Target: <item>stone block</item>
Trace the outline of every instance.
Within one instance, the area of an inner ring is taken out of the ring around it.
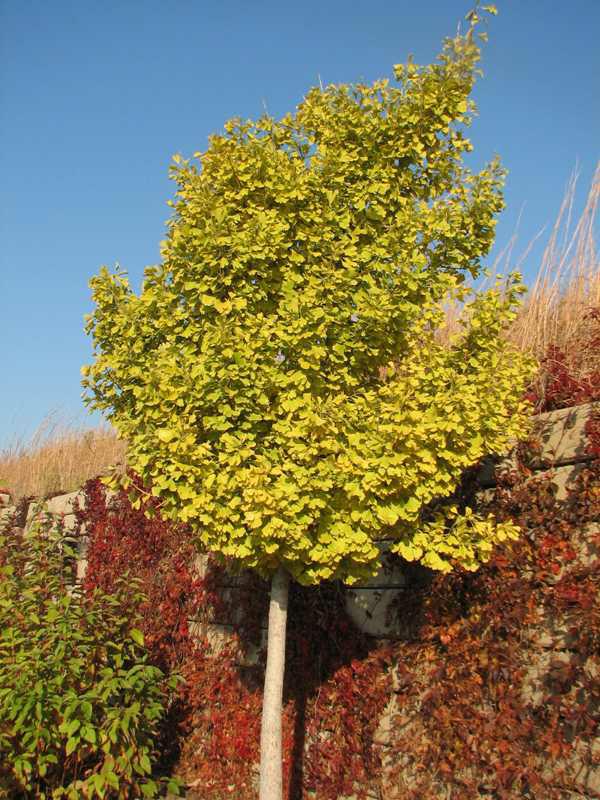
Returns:
[[[385,541],[375,543],[380,551],[380,557],[381,567],[376,576],[370,579],[357,583],[352,586],[353,589],[367,588],[372,589],[379,589],[388,588],[392,589],[403,588],[407,585],[407,578],[403,566],[402,560],[395,554],[390,551],[392,543]]]
[[[27,509],[25,529],[27,530],[30,526],[34,518],[40,514],[43,507],[43,503],[39,500],[32,500],[28,505]]]
[[[573,561],[566,562],[559,572],[552,576],[547,576],[546,581],[552,583],[556,583],[567,573],[573,569],[582,568],[588,568],[594,566],[600,557],[600,523],[587,523],[572,533],[570,540],[571,544],[575,553],[575,557]]]
[[[6,524],[7,525],[16,511],[16,508],[13,506],[6,506],[0,509],[0,532]]]
[[[225,648],[235,644],[235,630],[234,626],[213,623],[203,624],[204,636],[207,641],[213,656],[217,656],[221,654]]]
[[[557,620],[545,617],[533,628],[529,629],[529,640],[531,644],[537,648],[541,648],[550,651],[565,651],[576,648],[578,640],[577,631],[564,619]]]
[[[380,550],[381,567],[377,575],[372,578],[346,588],[345,608],[350,618],[364,633],[379,638],[396,638],[401,634],[395,611],[392,606],[400,591],[405,589],[409,583],[404,564],[398,556],[390,552],[392,542],[382,541],[376,544]]]
[[[547,650],[528,650],[527,660],[528,662],[521,689],[523,700],[535,706],[539,706],[552,691],[552,673],[560,669],[563,664],[567,666],[573,657],[573,653],[566,649],[549,649]],[[583,667],[589,678],[596,680],[600,677],[598,665],[593,657],[588,659]],[[571,691],[578,691],[578,686],[574,685]]]
[[[208,553],[200,553],[195,556],[193,567],[193,572],[198,578],[203,579],[210,577],[213,570],[219,570],[217,585],[221,588],[241,588],[249,586],[254,578],[253,574],[249,569],[237,574],[230,573],[217,566],[213,557]]]
[[[542,473],[548,476],[554,486],[556,499],[560,501],[564,501],[568,498],[569,490],[573,489],[578,475],[585,467],[585,463],[575,463],[577,464],[557,466],[552,469]]]
[[[57,524],[61,524],[64,532],[71,533],[77,530],[77,523],[75,511],[82,507],[84,502],[84,495],[82,491],[77,491],[62,495],[58,495],[46,501],[34,500],[28,506],[26,519],[25,530],[28,531],[35,520],[42,522],[53,518]]]
[[[57,517],[62,523],[63,530],[66,532],[74,532],[77,528],[77,520],[75,514],[65,514],[64,517]]]
[[[591,735],[591,737],[579,740],[573,743],[573,747],[556,761],[549,761],[542,766],[541,776],[552,783],[557,773],[561,774],[561,781],[570,784],[573,790],[564,792],[565,800],[589,800],[600,797],[600,737]],[[591,713],[595,713],[595,709],[591,708]]]
[[[377,728],[374,735],[373,740],[375,744],[388,747],[391,743],[394,726],[394,720],[398,712],[398,704],[396,694],[392,693],[380,717]]]
[[[346,590],[345,611],[358,628],[368,635],[378,638],[397,638],[400,632],[397,620],[397,615],[394,604],[398,597],[398,589],[388,589],[357,588],[351,587]]]
[[[84,581],[87,570],[88,562],[87,558],[78,558],[76,562],[75,577],[77,583],[81,583]]]
[[[210,623],[203,619],[191,619],[187,621],[191,638],[196,644],[207,641],[213,655],[218,655],[228,643],[232,641],[234,630],[233,626]]]
[[[196,643],[207,642],[211,657],[220,657],[226,650],[233,651],[236,662],[239,666],[248,667],[255,666],[259,663],[262,651],[266,646],[267,629],[262,630],[260,643],[248,643],[245,647],[241,647],[236,632],[235,626],[208,622],[204,620],[189,620],[189,628],[191,637]]]
[[[554,466],[558,467],[591,460],[585,451],[587,441],[584,428],[593,411],[600,411],[600,401],[544,413],[533,418],[531,437],[539,443],[540,450],[530,454],[526,459],[527,466],[531,469],[538,470]],[[516,453],[514,449],[505,457],[487,456],[482,460],[478,477],[479,485],[484,488],[494,487],[497,482],[496,477],[499,472],[517,470]]]
[[[600,737],[596,737],[590,741],[586,742],[581,741],[576,744],[573,751],[566,760],[568,768],[573,776],[578,788],[577,795],[571,795],[581,800],[582,796],[591,798],[600,796]],[[592,758],[585,757],[589,754]],[[588,754],[583,751],[588,750]]]
[[[12,505],[11,504],[11,497],[10,493],[6,493],[2,491],[0,491],[0,507],[4,507]]]
[[[600,411],[600,402],[595,402],[569,408],[553,411],[538,415],[533,419],[533,436],[540,441],[541,450],[531,458],[530,465],[534,468],[539,468],[545,465],[559,465],[589,459],[585,452],[586,438],[584,428],[591,415],[592,411]]]
[[[220,581],[220,585],[224,588],[237,588],[242,589],[251,586],[256,577],[251,570],[245,570],[236,574],[225,571]]]
[[[77,538],[77,556],[75,566],[75,578],[78,583],[82,583],[86,576],[88,562],[87,555],[89,544],[89,537],[84,535]]]
[[[200,579],[204,579],[207,575],[209,567],[210,556],[205,553],[200,553],[195,556],[194,561],[192,567],[192,572]]]
[[[56,496],[46,501],[45,505],[48,512],[54,515],[62,515],[73,514],[83,506],[85,498],[82,491],[75,491],[65,494]]]
[[[555,466],[544,470],[540,469],[532,474],[526,481],[543,479],[547,477],[554,486],[556,501],[563,502],[568,498],[569,490],[574,488],[577,477],[582,470],[586,468],[587,461],[572,464]],[[476,502],[484,504],[493,501],[496,482],[493,467],[487,466],[482,474],[483,486],[487,487],[480,490],[475,494]]]
[[[216,608],[208,608],[206,613],[209,621],[214,623],[237,626],[243,623],[246,610],[248,606],[247,589],[243,587],[232,586],[226,587],[221,586],[217,588],[218,599],[221,601],[216,600]],[[262,623],[265,628],[267,623],[265,618]]]
[[[574,557],[570,560],[562,559],[560,569],[555,573],[547,569],[544,574],[544,583],[549,584],[556,584],[569,572],[574,569],[594,567],[600,558],[600,523],[587,523],[570,533],[569,541],[574,551]],[[534,528],[527,535],[532,537],[543,536],[543,528]],[[529,569],[523,572],[523,577],[530,580],[533,576],[533,572]]]
[[[600,557],[600,523],[596,522],[592,522],[584,525],[575,532],[571,540],[574,548],[577,554],[576,563],[584,567],[591,567]]]

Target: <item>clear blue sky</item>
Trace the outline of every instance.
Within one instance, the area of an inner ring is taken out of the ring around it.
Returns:
[[[0,0],[0,343],[0,448],[15,435],[28,435],[52,409],[87,420],[80,398],[80,366],[90,360],[91,346],[83,332],[83,315],[91,310],[88,280],[103,265],[122,264],[138,288],[144,266],[156,262],[173,187],[167,176],[171,155],[205,149],[208,135],[233,116],[258,117],[265,107],[276,116],[292,109],[319,77],[325,83],[374,79],[391,74],[391,66],[413,53],[417,62],[429,63],[471,6],[469,0],[431,0],[421,3],[398,0],[305,0],[298,4],[269,0],[129,0],[79,1]],[[498,227],[496,251],[509,240],[521,211],[520,243],[523,247],[542,226],[553,221],[576,160],[580,161],[580,203],[587,190],[600,150],[600,1],[498,0],[499,16],[491,22],[483,59],[484,76],[475,91],[480,113],[471,130],[478,165],[499,153],[509,172],[506,194],[508,206]],[[526,277],[534,274],[539,258],[539,248],[526,264]]]

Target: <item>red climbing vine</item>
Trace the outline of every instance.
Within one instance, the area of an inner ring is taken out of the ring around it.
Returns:
[[[327,585],[310,589],[292,587],[287,648],[284,731],[286,800],[335,800],[350,795],[402,800],[544,798],[560,800],[573,791],[598,798],[600,729],[600,461],[580,465],[566,501],[558,501],[551,473],[536,478],[525,468],[501,475],[498,484],[479,505],[501,518],[512,518],[524,531],[520,539],[498,548],[489,563],[473,574],[461,570],[442,576],[406,566],[411,579],[392,610],[403,623],[403,640],[380,643],[357,631],[346,616],[343,586]],[[117,576],[127,571],[138,580],[147,598],[142,609],[144,633],[153,660],[162,668],[177,669],[185,679],[164,735],[165,757],[188,783],[190,799],[255,798],[264,656],[261,646],[267,587],[251,574],[233,578],[215,562],[199,565],[192,531],[143,514],[149,508],[160,511],[151,497],[136,511],[122,492],[108,500],[99,481],[86,484],[88,506],[80,518],[90,539],[86,585],[110,590]],[[600,376],[590,375],[587,383],[571,378],[559,352],[551,351],[552,370],[541,410],[599,399]],[[587,428],[589,455],[600,455],[600,417],[592,415]],[[480,489],[472,474],[464,480],[463,503]],[[229,638],[215,638],[214,630],[235,631]],[[221,629],[208,629],[207,622],[220,623]]]

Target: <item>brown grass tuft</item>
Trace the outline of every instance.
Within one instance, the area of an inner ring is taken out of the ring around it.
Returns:
[[[578,175],[574,174],[570,181],[557,218],[542,258],[542,262],[533,286],[528,294],[521,312],[510,332],[510,339],[520,348],[531,352],[541,360],[551,345],[563,351],[575,370],[585,372],[599,365],[600,352],[590,350],[586,316],[590,309],[600,307],[600,260],[595,237],[600,196],[600,162],[594,175],[585,206],[577,223],[572,225],[573,204]]]
[[[596,168],[583,210],[577,222],[573,225],[573,208],[578,176],[575,172],[570,180],[557,217],[549,237],[535,281],[526,296],[518,317],[507,332],[507,337],[520,349],[532,354],[541,362],[547,354],[551,346],[564,353],[564,362],[573,378],[583,382],[589,376],[600,369],[600,350],[598,343],[600,324],[589,312],[595,309],[600,311],[600,260],[596,240],[600,194],[600,161]],[[515,267],[510,265],[516,240],[515,235],[493,265],[491,276],[477,285],[478,290],[493,286],[498,271],[505,274],[515,269],[520,270],[534,243],[541,234],[530,243]],[[440,340],[446,343],[459,328],[462,309],[460,304],[449,302],[446,308],[446,321],[439,333]],[[542,388],[545,384],[545,367],[542,362],[538,379]]]
[[[104,473],[110,465],[125,462],[125,445],[111,428],[101,427],[90,429],[63,421],[55,414],[51,414],[43,422],[29,441],[16,440],[0,452],[0,486],[9,490],[15,502],[26,496],[43,496],[54,493],[71,491],[80,487],[86,480]]]

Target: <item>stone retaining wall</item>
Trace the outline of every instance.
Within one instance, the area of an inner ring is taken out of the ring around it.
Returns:
[[[585,440],[584,427],[593,409],[600,409],[600,402],[583,405],[539,415],[534,418],[533,435],[539,444],[539,449],[534,449],[527,465],[536,475],[547,473],[552,480],[559,500],[565,499],[567,492],[584,464],[591,459],[585,452]],[[403,634],[390,610],[400,591],[406,589],[410,579],[397,558],[387,552],[390,543],[381,542],[382,568],[376,578],[346,590],[346,610],[352,620],[362,631],[379,639],[394,639]],[[75,512],[84,501],[83,491],[75,491],[50,498],[42,503],[33,501],[28,508],[25,528],[42,515],[49,515],[71,532],[76,526]],[[490,458],[484,463],[479,478],[482,494],[493,488],[498,470],[516,468],[514,453],[497,463]],[[234,619],[214,622],[209,632],[217,647],[220,640],[225,640],[235,625]],[[79,557],[77,563],[77,577],[81,580],[84,576],[87,562],[85,555],[87,541],[84,535],[79,540]],[[0,526],[14,511],[10,496],[0,493]],[[582,531],[581,553],[588,558],[596,556],[590,549],[590,538]],[[231,579],[221,588],[234,596],[236,591],[241,591],[239,580]],[[201,556],[198,561],[200,570],[206,569],[206,557]]]
[[[61,526],[65,532],[75,532],[77,528],[76,511],[83,507],[84,499],[84,493],[80,490],[56,496],[43,501],[34,500],[29,503],[26,513],[23,530],[28,531],[34,521],[48,521]],[[87,545],[87,539],[83,533],[77,536],[77,546],[78,556],[76,564],[76,578],[79,582],[84,578],[87,565],[86,555]],[[0,492],[0,531],[15,513],[17,509],[11,503],[11,496]]]
[[[564,500],[578,473],[591,458],[585,451],[584,427],[593,410],[600,411],[600,402],[540,415],[534,418],[534,437],[538,444],[531,450],[526,466],[532,470],[532,477],[546,474],[554,485],[557,499]],[[346,608],[350,617],[361,630],[377,639],[402,638],[397,615],[389,613],[400,592],[410,588],[411,576],[396,557],[386,554],[389,544],[381,542],[383,566],[376,578],[346,591]],[[523,631],[523,646],[531,650],[530,666],[525,690],[531,702],[541,695],[540,688],[551,661],[567,660],[574,643],[568,630],[554,620],[543,618],[534,631]],[[25,529],[40,515],[49,515],[68,530],[74,530],[76,526],[75,511],[84,500],[82,492],[71,492],[40,503],[32,503],[27,512]],[[192,621],[199,635],[207,636],[215,654],[230,640],[236,621],[234,612],[233,618],[226,620],[204,620]],[[498,471],[517,467],[514,454],[496,463],[489,459],[483,466],[478,479],[481,494],[492,491]],[[600,555],[593,542],[598,527],[591,524],[579,531],[577,559],[588,565],[596,561]],[[600,795],[600,768],[581,772],[578,792],[566,796],[583,799]],[[389,739],[389,730],[397,710],[394,692],[380,721],[377,737],[384,745]],[[235,604],[236,597],[242,598],[244,576],[237,578],[232,577],[221,588]],[[0,529],[14,511],[10,496],[0,493]],[[86,567],[86,538],[84,534],[80,537],[77,579],[82,580]],[[256,662],[260,649],[258,645],[254,651],[240,656],[248,663]],[[207,569],[208,556],[198,556],[197,568],[201,573]],[[600,739],[594,743],[600,758]]]
[[[593,409],[600,410],[600,403],[590,403],[585,405],[538,415],[534,420],[532,439],[540,447],[533,450],[525,465],[533,472],[532,478],[545,474],[552,480],[558,501],[564,500],[578,473],[591,458],[585,451],[586,439],[584,429]],[[389,612],[401,590],[405,590],[410,577],[399,567],[398,560],[392,557],[386,561],[378,576],[367,583],[347,590],[346,611],[361,630],[378,638],[397,638],[402,635],[397,616]],[[487,459],[482,467],[478,481],[481,487],[481,496],[485,497],[487,492],[493,492],[498,472],[517,468],[515,453],[501,460]],[[582,554],[589,549],[591,531],[588,537],[582,532]],[[381,543],[382,550],[386,549],[387,544]]]

